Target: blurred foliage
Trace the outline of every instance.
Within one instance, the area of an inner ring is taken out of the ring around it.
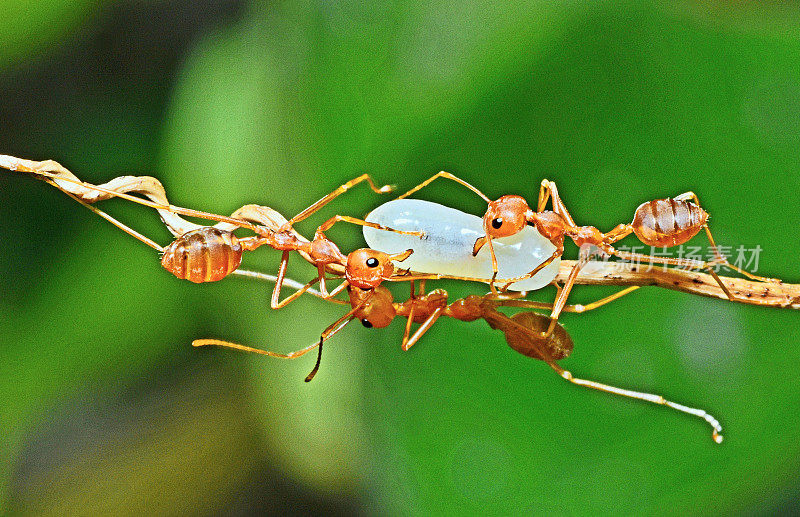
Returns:
[[[725,426],[726,443],[715,447],[702,423],[670,411],[569,386],[540,364],[515,354],[486,324],[440,321],[410,353],[399,352],[401,323],[382,330],[347,328],[327,347],[321,373],[309,386],[301,381],[313,361],[280,362],[225,351],[190,349],[192,338],[213,336],[286,351],[310,344],[342,308],[304,299],[281,311],[268,311],[269,287],[232,278],[215,285],[186,285],[160,269],[152,253],[51,188],[20,175],[1,173],[0,178],[0,275],[1,505],[20,513],[130,513],[345,512],[384,514],[547,513],[739,513],[791,508],[798,495],[800,385],[790,374],[799,358],[797,315],[646,288],[599,311],[563,318],[577,346],[574,356],[563,363],[579,376],[646,391],[710,410]],[[511,192],[534,198],[542,177],[555,180],[576,221],[606,229],[628,219],[641,201],[694,190],[709,211],[718,243],[762,248],[759,272],[797,282],[800,251],[796,194],[800,185],[800,41],[795,26],[800,10],[795,3],[703,2],[382,2],[318,1],[185,3],[177,1],[107,2],[94,17],[91,2],[36,2],[42,9],[8,10],[17,26],[0,37],[0,63],[17,63],[0,77],[0,152],[35,159],[55,158],[85,179],[99,182],[132,170],[162,178],[173,203],[226,214],[245,203],[262,203],[290,216],[361,171],[406,190],[442,168],[458,174],[494,197]],[[299,228],[305,233],[334,212],[360,216],[381,201],[365,189],[347,194]],[[110,201],[109,210],[164,244],[169,237],[148,209]],[[445,182],[419,194],[479,214],[481,199]],[[246,267],[274,272],[279,256],[267,250],[246,258]],[[338,228],[330,233],[345,251],[363,245],[356,228]],[[314,271],[296,259],[291,275],[305,281]],[[605,291],[582,287],[574,300],[589,301]],[[445,285],[457,297],[481,287]],[[36,48],[48,48],[45,57],[31,59]]]
[[[98,0],[37,0],[33,1],[1,0],[0,7],[4,20],[4,30],[0,32],[0,71],[12,64],[36,55],[35,53],[54,47],[60,39],[67,39],[79,29],[80,25],[102,3]]]

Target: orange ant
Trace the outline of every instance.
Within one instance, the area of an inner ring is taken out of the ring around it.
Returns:
[[[662,405],[703,419],[713,428],[713,440],[718,443],[722,442],[721,427],[718,421],[704,410],[688,407],[668,400],[659,395],[628,390],[576,377],[569,371],[562,368],[557,361],[568,357],[573,349],[572,339],[560,323],[548,331],[552,320],[544,315],[528,311],[509,316],[499,312],[496,308],[506,306],[531,309],[550,309],[553,305],[524,300],[508,299],[491,294],[481,296],[471,295],[448,304],[448,295],[446,291],[438,289],[425,294],[423,281],[418,293],[414,293],[414,282],[411,281],[411,298],[401,303],[394,302],[391,292],[383,285],[370,290],[348,287],[351,309],[322,332],[319,341],[302,349],[287,353],[277,353],[217,339],[198,339],[191,344],[196,347],[214,345],[285,359],[296,359],[316,348],[318,352],[315,365],[304,381],[310,383],[320,368],[323,344],[351,321],[358,319],[366,328],[382,328],[388,326],[397,315],[407,319],[401,345],[402,350],[407,351],[444,315],[465,322],[484,319],[491,328],[503,331],[510,347],[525,356],[544,361],[562,378],[574,384],[614,394]],[[563,310],[570,312],[583,312],[597,308],[635,290],[638,286],[632,286],[617,293],[587,305],[564,306]],[[412,322],[421,323],[412,335]]]
[[[776,280],[757,276],[731,264],[719,252],[707,223],[709,215],[700,205],[696,194],[688,192],[673,198],[660,199],[644,203],[638,207],[631,224],[621,224],[605,234],[592,226],[577,226],[560,197],[555,182],[542,180],[536,212],[531,209],[525,199],[517,195],[505,195],[493,201],[472,185],[452,174],[441,171],[397,198],[403,199],[422,189],[438,178],[450,179],[468,188],[487,202],[488,206],[483,218],[484,236],[477,239],[473,249],[473,256],[486,244],[489,248],[492,261],[493,275],[490,285],[494,293],[498,268],[492,240],[514,235],[530,224],[556,247],[552,255],[526,274],[507,283],[502,288],[503,292],[513,283],[533,276],[563,254],[565,237],[569,237],[578,246],[591,245],[607,255],[614,255],[624,260],[640,261],[708,270],[730,300],[736,299],[713,268],[720,263],[752,279],[764,282],[779,282]],[[649,246],[672,247],[686,242],[705,229],[715,257],[715,262],[665,257],[655,257],[616,250],[612,245],[632,233]],[[581,257],[558,292],[551,314],[552,322],[546,333],[551,333],[580,271],[594,253],[590,253]],[[552,203],[552,211],[545,210],[548,200]]]
[[[84,183],[68,170],[53,160],[38,162],[0,155],[0,166],[13,170],[35,174],[127,233],[162,253],[161,265],[176,276],[196,283],[217,281],[238,270],[243,252],[265,245],[283,252],[276,283],[271,299],[271,308],[282,308],[318,282],[323,297],[333,297],[351,284],[363,289],[371,288],[392,277],[394,270],[393,261],[402,261],[410,255],[411,250],[395,254],[388,254],[363,248],[346,256],[323,234],[339,221],[420,237],[421,233],[396,230],[348,216],[335,215],[318,227],[311,242],[294,232],[293,225],[305,219],[357,184],[365,181],[375,193],[390,193],[394,187],[387,185],[378,188],[368,174],[363,174],[342,185],[289,220],[269,208],[247,204],[228,217],[170,205],[161,182],[151,177],[122,176],[100,186]],[[168,228],[178,236],[166,249],[89,203],[117,197],[157,209]],[[318,276],[284,300],[279,300],[290,251],[298,251],[318,269]],[[332,265],[340,266],[346,280],[329,294],[325,284],[325,270]],[[196,225],[181,218],[178,214],[221,222],[215,227]],[[243,227],[256,232],[255,236],[237,238],[232,229]],[[132,196],[131,191],[145,195],[148,199]]]

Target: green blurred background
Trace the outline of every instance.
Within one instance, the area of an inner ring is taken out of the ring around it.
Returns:
[[[723,422],[726,442],[717,447],[704,423],[673,411],[567,385],[544,365],[511,352],[500,333],[479,322],[440,321],[410,353],[399,351],[402,321],[382,330],[349,327],[332,341],[315,382],[302,382],[314,359],[286,362],[219,349],[192,349],[192,338],[219,337],[286,352],[310,344],[343,309],[310,298],[278,311],[268,310],[270,287],[234,277],[210,286],[179,281],[160,268],[157,255],[40,181],[0,170],[0,514],[382,514],[692,514],[796,512],[800,503],[800,401],[798,316],[788,311],[744,306],[651,288],[589,314],[562,318],[577,344],[574,356],[563,363],[577,375],[651,392],[707,409]],[[800,282],[797,193],[800,184],[800,6],[795,2],[435,2],[180,0],[0,0],[0,153],[35,159],[56,159],[86,180],[99,183],[124,173],[155,175],[164,182],[172,203],[226,214],[247,202],[269,205],[289,216],[363,171],[404,190],[441,169],[458,174],[494,197],[513,192],[534,200],[542,177],[554,179],[577,221],[607,229],[630,219],[639,202],[695,190],[710,213],[718,243],[762,248],[759,273]],[[164,245],[170,238],[151,210],[114,200],[103,206]],[[361,187],[298,228],[306,234],[334,212],[361,216],[382,200]],[[423,196],[481,215],[486,205],[465,190],[445,182]],[[274,273],[280,256],[266,248],[245,257],[246,267]],[[362,245],[358,228],[342,227],[330,233],[346,252]],[[573,299],[586,302],[608,291],[582,286]],[[315,271],[294,259],[291,276],[306,281]],[[444,284],[455,297],[480,290],[477,285]]]

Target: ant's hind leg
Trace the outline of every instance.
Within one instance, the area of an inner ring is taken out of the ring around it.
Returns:
[[[529,337],[525,344],[536,352],[536,356],[546,362],[560,377],[569,382],[577,385],[613,394],[666,406],[675,410],[698,417],[706,421],[712,428],[712,438],[717,443],[721,443],[723,439],[721,425],[713,416],[701,409],[693,408],[667,400],[662,396],[654,394],[634,391],[604,384],[594,381],[574,377],[571,372],[562,368],[554,359],[552,354],[546,345],[547,341],[541,338],[541,333],[518,323],[505,316],[501,315],[506,325],[512,326]]]
[[[164,253],[164,248],[156,243],[152,240],[126,225],[107,213],[89,204],[70,192],[64,191],[66,195],[73,199],[89,210],[140,241],[160,252]],[[52,180],[47,179],[48,183]]]
[[[657,257],[636,253],[626,252],[614,250],[610,253],[622,259],[637,264],[645,263],[670,265],[692,269],[705,269],[715,280],[727,297],[732,301],[736,300],[728,287],[723,282],[714,269],[714,265],[704,261],[700,261],[668,257]]]
[[[303,220],[315,213],[334,199],[359,183],[366,181],[374,192],[379,194],[392,192],[395,186],[389,185],[385,185],[378,188],[369,175],[365,173],[342,185],[307,208],[302,211],[287,222],[286,225],[290,227],[294,224]]]
[[[488,203],[492,201],[478,189],[467,182],[450,173],[443,171],[439,172],[395,199],[402,199],[411,195],[420,190],[439,178],[449,179],[456,182],[469,189],[479,196]]]
[[[27,172],[46,179],[50,184],[63,192],[72,194],[86,202],[92,203],[113,197],[118,197],[145,206],[156,209],[172,234],[179,235],[198,228],[201,226],[179,218],[177,214],[226,223],[238,227],[247,228],[257,232],[258,228],[248,222],[226,216],[180,207],[167,203],[163,187],[155,178],[143,176],[119,176],[102,185],[95,185],[83,182],[70,172],[54,161],[36,162],[0,155],[0,167],[23,172]],[[131,195],[127,192],[134,192],[144,196],[148,199]],[[5,160],[10,157],[13,161]]]
[[[325,232],[331,228],[336,222],[345,222],[361,226],[369,227],[379,230],[392,232],[407,235],[417,236],[421,238],[424,236],[424,232],[418,231],[404,231],[398,230],[375,223],[369,222],[349,216],[335,215],[320,225],[316,231],[317,235]]]
[[[749,278],[757,281],[775,283],[782,282],[778,279],[763,277],[753,274],[739,267],[732,264],[720,253],[707,223],[703,227],[705,231],[713,252],[718,263]],[[694,192],[690,191],[673,198],[677,201],[693,201],[699,207],[701,207],[698,197]]]
[[[571,372],[562,368],[553,361],[547,361],[549,365],[559,376],[571,383],[581,386],[613,394],[666,406],[675,410],[698,417],[706,421],[712,428],[712,437],[715,442],[719,444],[723,441],[722,428],[718,420],[704,410],[690,407],[667,400],[663,396],[649,393],[635,391],[616,387],[589,380],[574,377]]]
[[[590,303],[584,304],[564,305],[562,312],[577,313],[584,313],[596,309],[620,298],[640,288],[642,286],[630,286],[611,295],[602,298]],[[533,309],[551,310],[555,307],[553,303],[548,303],[525,300],[513,299],[503,299],[499,301],[498,305],[503,306]],[[561,288],[557,286],[560,293]]]

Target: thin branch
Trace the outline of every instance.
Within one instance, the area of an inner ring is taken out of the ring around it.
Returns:
[[[576,280],[576,284],[591,285],[638,286],[656,286],[703,296],[728,300],[728,298],[711,275],[694,271],[688,271],[646,264],[615,262],[591,261],[582,269]],[[800,284],[791,284],[778,281],[770,282],[761,282],[738,278],[721,276],[720,277],[736,298],[736,302],[755,305],[796,309],[800,309]],[[559,273],[555,280],[560,283],[565,280],[577,261],[563,260],[561,264]]]

